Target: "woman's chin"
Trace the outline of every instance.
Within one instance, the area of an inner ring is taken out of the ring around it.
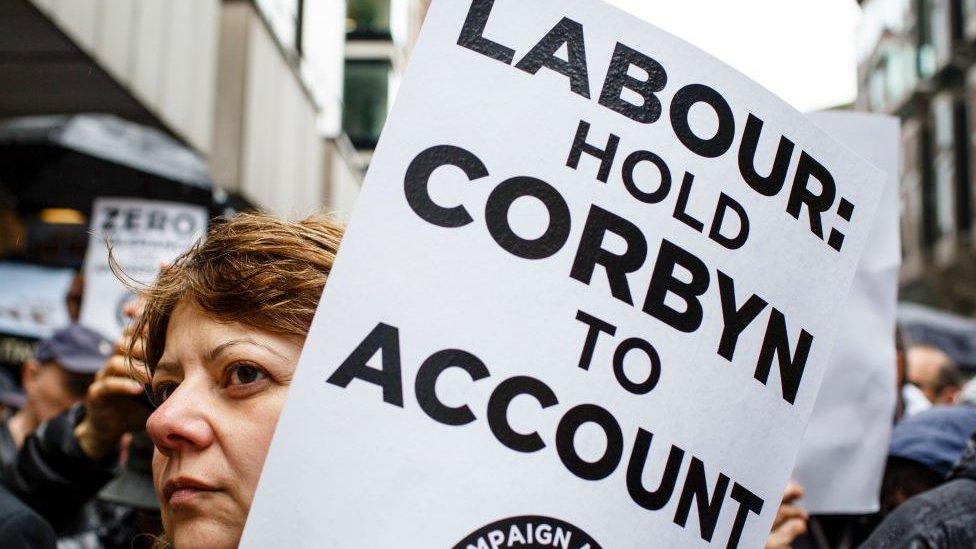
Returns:
[[[219,522],[204,516],[199,516],[173,522],[171,529],[173,547],[180,549],[212,549],[235,548],[239,545],[242,530],[241,525],[233,526]]]

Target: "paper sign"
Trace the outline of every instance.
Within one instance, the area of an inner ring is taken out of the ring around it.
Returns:
[[[799,455],[794,475],[805,488],[804,507],[812,514],[866,514],[878,511],[880,487],[887,455],[895,404],[895,352],[894,337],[899,270],[901,259],[899,225],[899,121],[895,117],[845,112],[828,112],[812,114],[811,119],[835,138],[887,172],[888,178],[866,249],[857,270],[847,303],[838,313],[840,329]]]
[[[79,322],[111,338],[119,338],[128,320],[123,313],[124,307],[134,296],[117,278],[110,268],[106,240],[111,247],[113,254],[127,276],[141,283],[153,282],[162,264],[173,260],[206,233],[207,211],[202,207],[170,202],[134,199],[102,198],[95,201],[91,221],[91,237],[86,255],[84,293]]]
[[[47,338],[57,329],[68,325],[70,321],[65,300],[75,273],[70,269],[51,268],[21,263],[3,262],[0,266],[0,333],[36,338]]]
[[[761,546],[770,528],[829,358],[839,305],[844,302],[882,191],[884,174],[839,144],[781,100],[704,52],[597,0],[434,1],[305,345],[244,532],[244,547],[416,547],[420,548]]]

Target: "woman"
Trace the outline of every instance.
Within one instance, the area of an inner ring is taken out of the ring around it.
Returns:
[[[343,227],[325,218],[311,218],[293,224],[257,214],[245,214],[214,224],[205,240],[186,252],[160,274],[156,282],[143,293],[145,308],[133,332],[145,334],[143,341],[130,344],[129,355],[144,359],[150,373],[149,390],[156,408],[146,426],[156,448],[153,460],[153,479],[160,505],[166,541],[178,547],[234,547],[238,544],[271,438],[313,316],[343,234]]]

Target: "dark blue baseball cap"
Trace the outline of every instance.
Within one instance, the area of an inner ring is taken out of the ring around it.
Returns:
[[[113,354],[114,346],[110,340],[93,330],[78,324],[72,324],[67,327],[57,331],[50,337],[39,342],[35,357],[40,362],[54,362],[66,370],[74,373],[85,374],[93,374],[103,368],[107,360]]]
[[[946,475],[961,455],[969,438],[976,430],[976,407],[965,405],[958,406],[935,406],[912,416],[899,423],[893,430],[888,456],[912,460],[926,466],[942,476]]]

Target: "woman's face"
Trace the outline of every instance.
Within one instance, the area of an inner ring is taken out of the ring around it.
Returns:
[[[156,446],[153,461],[154,486],[160,501],[164,530],[176,547],[237,547],[267,451],[301,350],[301,340],[273,334],[237,323],[221,323],[209,317],[193,304],[183,301],[177,307],[169,320],[164,351],[151,381],[153,395],[158,407],[147,422],[147,429]]]

